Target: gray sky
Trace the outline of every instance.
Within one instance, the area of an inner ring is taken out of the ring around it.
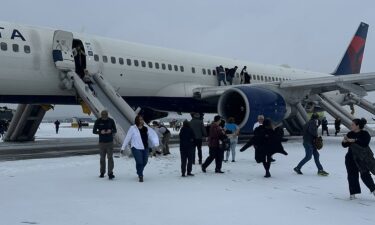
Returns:
[[[81,32],[147,44],[206,54],[226,57],[267,64],[288,64],[293,67],[322,72],[332,72],[336,67],[356,29],[361,21],[370,24],[365,53],[362,66],[362,72],[375,72],[375,67],[375,1],[371,0],[355,1],[333,0],[317,0],[313,1],[293,0],[270,0],[266,1],[240,0],[165,0],[153,1],[139,0],[135,1],[71,0],[58,1],[54,0],[3,0],[0,20]],[[47,115],[64,115],[71,116],[80,114],[80,108],[68,106],[58,106],[54,112]],[[375,101],[375,93],[369,96]]]

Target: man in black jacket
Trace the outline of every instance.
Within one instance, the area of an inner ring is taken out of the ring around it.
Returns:
[[[303,129],[303,147],[304,145],[306,155],[294,169],[294,171],[298,174],[302,175],[301,169],[303,165],[307,162],[314,156],[315,163],[318,169],[318,175],[323,176],[328,176],[329,174],[325,171],[324,171],[322,166],[319,160],[319,154],[318,150],[314,147],[313,143],[314,139],[318,137],[318,120],[319,116],[318,115],[314,113],[311,117],[310,122],[306,123]]]
[[[116,126],[114,120],[108,117],[108,111],[104,110],[101,113],[101,118],[97,119],[95,122],[93,129],[93,133],[99,135],[100,160],[100,178],[103,178],[105,173],[106,167],[106,162],[105,158],[107,154],[108,162],[108,175],[109,179],[113,179],[115,177],[113,173],[114,164],[113,157],[113,137],[114,135],[117,131]]]

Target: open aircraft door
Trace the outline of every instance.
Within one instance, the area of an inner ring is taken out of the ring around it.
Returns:
[[[52,54],[54,62],[57,68],[64,71],[74,70],[75,68],[74,58],[72,53],[73,33],[59,30],[58,30],[54,32],[53,44],[52,49],[53,49]]]
[[[95,41],[89,40],[82,40],[86,56],[86,68],[89,72],[91,74],[101,73],[101,70],[98,62],[99,60],[99,58],[97,50],[98,49],[96,44]],[[97,57],[96,59],[95,61],[95,57]]]

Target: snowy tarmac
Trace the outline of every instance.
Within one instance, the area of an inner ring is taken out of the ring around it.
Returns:
[[[331,224],[350,225],[357,224],[362,225],[375,224],[375,196],[371,195],[362,182],[362,193],[357,200],[349,201],[349,197],[344,158],[346,151],[340,144],[342,137],[325,137],[325,147],[321,152],[321,161],[326,171],[331,175],[327,177],[316,176],[317,170],[313,161],[308,162],[302,169],[304,175],[297,175],[291,170],[305,154],[300,140],[294,138],[284,145],[289,154],[288,156],[275,155],[276,162],[271,165],[272,178],[265,179],[263,166],[255,162],[252,148],[242,153],[238,152],[240,144],[237,149],[237,163],[223,163],[224,174],[214,174],[214,163],[208,167],[205,175],[197,164],[193,168],[194,177],[180,178],[180,164],[178,148],[173,148],[171,156],[151,158],[145,170],[145,183],[137,182],[134,159],[125,158],[115,158],[115,171],[116,179],[112,181],[99,178],[99,156],[81,156],[64,158],[42,159],[0,162],[0,224],[8,225],[23,224],[44,224],[49,225],[66,224],[79,225],[83,224],[98,225],[106,224],[153,225],[231,224],[236,225],[291,224],[316,225]],[[204,146],[204,158],[209,150]],[[371,145],[374,150],[375,146],[374,140]]]

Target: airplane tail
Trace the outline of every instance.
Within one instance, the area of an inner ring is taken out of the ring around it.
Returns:
[[[361,22],[356,32],[345,53],[341,61],[334,72],[332,74],[336,76],[351,74],[355,74],[360,73],[362,61],[363,56],[365,47],[367,34],[369,25],[363,22]]]

